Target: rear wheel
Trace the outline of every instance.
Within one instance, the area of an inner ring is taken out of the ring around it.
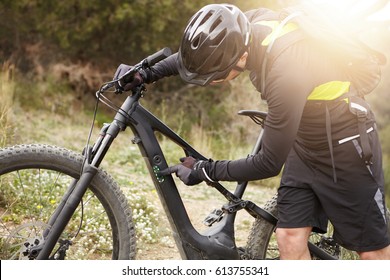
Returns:
[[[274,232],[275,226],[261,217],[254,222],[247,242],[246,253],[247,258],[254,259],[279,259],[280,257],[277,243]],[[328,231],[326,234],[321,234],[313,233],[310,238],[310,242],[314,244],[325,251],[329,254],[338,259],[350,260],[359,258],[358,254],[342,247],[335,242],[332,237],[333,229],[331,224],[329,222]],[[277,195],[276,195],[264,205],[264,209],[270,213],[277,217]],[[387,221],[390,220],[390,212],[388,208],[386,214]],[[390,236],[390,224],[388,223],[388,233]],[[312,259],[319,259],[313,255]]]
[[[248,258],[253,259],[279,259],[279,253],[274,233],[275,226],[266,220],[262,218],[257,218],[253,224],[248,239],[246,249],[246,253]],[[263,209],[267,211],[277,217],[277,194],[264,205]]]
[[[79,176],[83,160],[82,156],[66,149],[45,145],[21,145],[0,150],[0,259],[35,259],[50,227],[47,223],[66,190],[73,180]],[[124,195],[111,177],[100,169],[88,189],[72,218],[62,234],[50,258],[59,259],[135,259],[135,232],[130,208]]]

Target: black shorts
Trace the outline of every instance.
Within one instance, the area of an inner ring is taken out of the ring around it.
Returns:
[[[280,187],[278,191],[278,215],[279,219],[277,227],[286,228],[313,227],[313,231],[326,232],[328,219],[332,222],[334,229],[334,239],[341,245],[350,250],[361,252],[371,251],[381,249],[390,244],[386,214],[386,209],[384,195],[384,181],[382,167],[381,150],[376,131],[372,131],[369,136],[373,152],[373,163],[368,169],[359,154],[360,150],[359,139],[355,139],[334,147],[334,157],[337,179],[337,184],[333,179],[333,170],[330,158],[329,151],[309,151],[296,143],[289,156],[284,169]]]

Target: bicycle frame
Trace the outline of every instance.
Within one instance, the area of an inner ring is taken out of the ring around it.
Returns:
[[[144,158],[162,204],[171,226],[176,244],[182,259],[241,259],[234,239],[234,223],[237,211],[244,209],[256,218],[261,217],[275,225],[277,221],[275,217],[252,202],[241,199],[247,186],[247,182],[239,183],[233,194],[218,183],[212,183],[213,187],[226,197],[229,203],[222,207],[225,214],[220,222],[214,224],[207,232],[201,234],[195,229],[190,221],[184,205],[172,176],[160,176],[159,171],[168,167],[166,160],[156,135],[156,132],[160,133],[183,149],[185,155],[200,159],[207,159],[189,144],[140,104],[139,100],[143,95],[143,86],[133,91],[132,95],[128,96],[117,113],[112,123],[103,127],[98,139],[92,148],[85,148],[85,161],[80,178],[71,184],[60,205],[50,220],[51,230],[47,236],[37,259],[48,259],[60,235],[76,209],[111,144],[119,133],[130,127],[134,134],[133,143],[138,145],[141,153]],[[323,259],[333,259],[333,257],[311,244],[310,249]],[[253,154],[259,151],[261,143],[262,131],[252,152]],[[250,110],[241,113],[253,117]]]
[[[221,208],[225,215],[206,232],[202,235],[195,229],[190,221],[176,185],[171,175],[161,176],[158,171],[168,168],[166,160],[156,135],[156,131],[174,142],[182,149],[186,156],[190,156],[202,160],[207,159],[197,151],[189,144],[150,112],[140,105],[139,101],[146,89],[143,83],[132,90],[132,94],[128,96],[117,112],[112,123],[103,126],[98,139],[92,147],[87,146],[84,150],[84,161],[80,176],[71,183],[58,206],[48,222],[51,229],[44,232],[45,241],[34,248],[38,259],[48,259],[60,236],[80,203],[82,198],[97,172],[99,166],[117,135],[129,126],[134,134],[133,143],[137,144],[145,161],[161,202],[171,226],[177,247],[183,259],[241,259],[234,238],[234,223],[237,211],[244,209],[255,218],[262,218],[274,225],[277,223],[277,218],[250,201],[242,200],[248,182],[239,182],[233,194],[219,183],[210,184],[226,198],[228,203]],[[97,93],[98,101],[100,101],[100,95],[122,79],[127,79],[143,68],[148,67],[169,56],[171,52],[169,48],[165,48],[149,56],[125,73],[121,77],[102,86]],[[254,111],[242,111],[238,113],[249,116],[258,124],[263,125],[267,113]],[[334,259],[329,254],[309,243],[309,249],[322,259]],[[260,150],[262,135],[262,130],[252,152],[252,156]]]
[[[223,258],[234,259],[239,259],[238,253],[235,247],[234,236],[234,214],[225,220],[217,232],[204,235],[199,234],[192,225],[187,214],[183,203],[172,176],[160,177],[157,172],[168,167],[167,163],[157,139],[154,133],[158,132],[173,141],[184,150],[186,155],[201,159],[206,159],[194,149],[191,146],[139,104],[137,104],[136,109],[132,115],[133,121],[130,126],[135,136],[133,142],[138,144],[154,182],[157,191],[171,226],[176,244],[183,259],[219,259]]]

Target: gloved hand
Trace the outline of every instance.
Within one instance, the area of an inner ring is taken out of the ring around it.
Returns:
[[[167,168],[167,169],[160,171],[160,175],[164,175],[162,176],[168,175],[172,173],[175,173],[177,177],[179,177],[181,181],[185,184],[189,186],[195,185],[201,183],[203,180],[201,175],[203,164],[205,161],[196,160],[195,158],[191,157],[184,157],[179,160],[183,163],[173,166]]]
[[[139,72],[135,72],[135,73],[128,75],[127,75],[123,77],[115,83],[115,87],[116,91],[120,93],[124,91],[128,91],[141,84],[144,82],[142,77]],[[114,80],[118,79],[133,67],[125,64],[121,64],[117,69],[114,75]]]

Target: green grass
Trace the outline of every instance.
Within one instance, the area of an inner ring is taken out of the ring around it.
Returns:
[[[12,118],[13,114],[12,108],[15,91],[14,70],[13,65],[7,64],[3,64],[0,73],[0,132],[1,130],[0,137],[0,148],[6,145],[10,142],[13,135],[13,130],[11,118]]]
[[[81,152],[86,142],[92,120],[93,100],[86,98],[90,104],[81,105],[77,96],[71,92],[66,84],[56,83],[49,79],[46,83],[36,85],[15,81],[11,66],[1,72],[0,109],[1,107],[0,129],[7,132],[4,138],[0,138],[0,145],[24,143],[46,143],[64,147]],[[238,110],[264,108],[258,93],[248,87],[243,88],[242,83],[248,84],[247,77],[232,83],[230,92],[225,92],[226,96],[212,96],[210,101],[224,101],[208,115],[205,108],[189,109],[185,106],[166,102],[142,102],[157,116],[168,123],[204,155],[216,159],[232,159],[246,157],[251,150],[250,144],[255,142],[259,129],[249,118],[235,115]],[[165,215],[144,161],[136,145],[131,143],[132,132],[128,129],[116,139],[101,166],[110,173],[120,185],[132,208],[138,239],[138,251],[140,258],[162,258],[167,254],[176,256],[168,221]],[[227,202],[213,189],[204,184],[194,187],[187,187],[175,179],[191,220],[197,230],[202,231],[206,228],[200,222],[215,208],[219,208]],[[274,193],[279,181],[278,177],[255,182],[248,187],[245,198],[261,205]],[[39,212],[40,207],[52,207],[60,196],[47,189],[35,197],[33,210]],[[174,164],[185,154],[169,141],[162,140],[162,146],[169,164]],[[239,223],[237,227],[237,241],[243,246],[252,221],[249,216],[238,217]],[[108,110],[100,110],[96,120],[92,138],[92,142],[97,138],[101,125],[106,122],[110,122],[115,113]],[[17,196],[14,190],[2,190],[0,201],[0,209],[6,209],[6,202]],[[18,219],[20,213],[2,213],[0,217],[5,222]],[[385,157],[386,177],[390,169],[388,157]],[[85,247],[93,247],[94,240],[86,240]],[[227,183],[228,188],[233,190],[234,184]],[[187,100],[196,107],[193,100]],[[233,94],[239,90],[242,94]],[[197,95],[195,100],[203,97]],[[22,205],[19,211],[24,211]],[[156,253],[155,257],[149,251]],[[32,185],[35,180],[30,180]],[[99,221],[95,224],[99,227]]]
[[[160,203],[152,181],[149,177],[148,172],[143,158],[140,154],[137,146],[131,143],[132,134],[130,130],[126,130],[116,139],[102,164],[102,168],[108,171],[120,185],[128,200],[133,211],[133,216],[137,233],[138,250],[140,258],[152,258],[148,252],[156,247],[162,248],[160,254],[172,254],[175,248],[168,222]],[[48,110],[33,108],[27,108],[19,104],[13,105],[13,110],[18,113],[15,119],[16,143],[28,143],[35,142],[52,144],[65,147],[80,152],[85,145],[91,122],[91,113],[85,113],[72,108],[71,101],[67,101],[69,110],[73,114]],[[180,191],[183,195],[183,199],[193,222],[200,231],[204,230],[201,222],[214,208],[218,208],[227,202],[212,189],[204,185],[199,187],[188,188],[177,181]],[[172,164],[177,163],[179,158],[183,156],[183,152],[170,142],[162,140],[163,151],[167,151],[168,162]],[[190,139],[197,148],[200,144],[203,153],[208,154],[211,150],[211,146],[205,145],[212,140],[212,133],[205,133],[204,139]],[[93,142],[97,137],[101,124],[113,117],[114,113],[101,112],[92,137]],[[248,231],[250,221],[246,218],[246,222],[238,229],[242,231]],[[239,153],[246,154],[242,149],[235,148],[230,155]],[[239,241],[244,242],[246,238],[238,238]],[[197,211],[201,204],[202,212]],[[199,126],[195,131],[202,131]],[[38,210],[40,204],[36,202]],[[51,199],[47,198],[46,204]],[[93,245],[86,243],[89,247]]]
[[[11,67],[4,67],[1,73],[0,98],[0,142],[1,146],[23,143],[46,143],[64,147],[81,152],[86,142],[92,120],[91,113],[84,112],[83,106],[77,106],[77,97],[70,92],[66,85],[57,84],[51,81],[37,84],[15,81]],[[130,143],[131,136],[125,131],[114,144],[102,166],[116,178],[128,198],[132,209],[139,242],[144,243],[156,243],[159,239],[158,221],[160,213],[157,206],[157,202],[152,181],[147,178],[147,171],[144,161],[137,148]],[[27,208],[23,203],[23,199],[19,200],[13,199],[21,196],[20,189],[6,189],[2,187],[0,199],[0,209],[7,210],[7,203],[18,203],[17,212],[1,211],[0,216],[3,223],[12,222],[17,224],[23,221],[17,221],[29,211],[29,215],[39,214],[41,209],[48,209],[57,203],[60,196],[52,192],[49,185],[39,182],[43,177],[36,179],[30,174],[25,191],[31,191],[33,197]],[[97,137],[101,124],[111,120],[114,114],[101,111],[98,116],[92,139],[93,142]],[[40,184],[40,190],[33,188]],[[99,221],[94,221],[97,226]]]
[[[17,172],[13,172],[2,176],[0,180],[1,214],[1,220],[0,235],[2,242],[6,242],[7,249],[1,247],[0,254],[0,259],[7,259],[11,257],[13,253],[18,255],[20,241],[22,235],[24,243],[42,239],[41,234],[47,227],[43,222],[49,221],[50,215],[54,211],[61,200],[65,190],[70,183],[69,178],[52,171],[44,170],[27,169]],[[70,239],[74,245],[67,251],[67,255],[72,259],[78,259],[93,258],[97,255],[109,257],[111,255],[102,253],[111,251],[112,238],[108,218],[104,214],[103,207],[89,189],[84,196],[83,201],[83,211],[79,208],[75,213],[67,227],[66,231],[62,234],[61,239]],[[6,232],[7,229],[12,229],[12,232]],[[83,223],[80,223],[82,217]]]

